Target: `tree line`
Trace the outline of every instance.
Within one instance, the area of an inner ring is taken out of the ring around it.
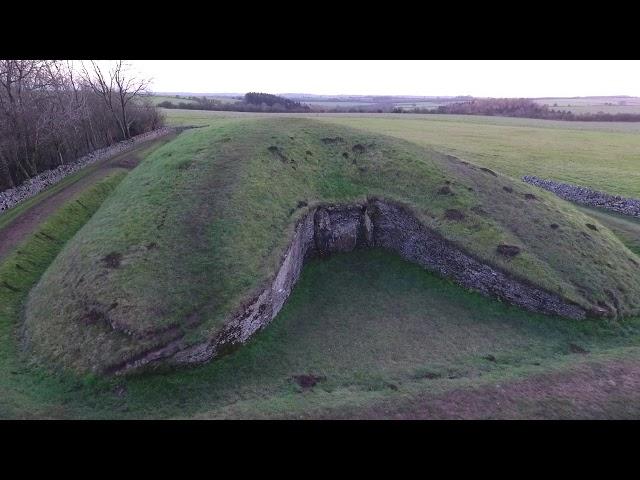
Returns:
[[[163,119],[157,108],[141,99],[149,83],[147,80],[137,78],[122,61],[117,61],[111,69],[104,70],[94,62],[75,64],[71,62],[52,60],[0,60],[0,190],[14,187],[43,171],[72,161],[90,152],[163,126]]]
[[[474,99],[470,101],[453,103],[446,105],[442,105],[434,109],[418,108],[411,110],[394,109],[394,113],[454,114],[517,117],[529,118],[574,121],[610,121],[633,122],[640,121],[640,114],[624,113],[606,113],[602,112],[577,114],[568,110],[560,110],[552,109],[547,106],[528,99],[494,98],[490,99]]]
[[[192,96],[187,98],[191,102],[182,102],[174,103],[171,101],[165,101],[158,103],[157,107],[168,108],[174,108],[194,110],[235,111],[246,112],[269,112],[273,113],[282,112],[310,112],[311,108],[307,105],[305,105],[287,98],[271,94],[255,92],[250,92],[244,95],[243,100],[236,102],[225,102],[207,97],[200,97]]]
[[[184,97],[185,101],[166,100],[158,103],[158,107],[170,109],[204,110],[219,111],[258,112],[281,113],[306,113],[310,112],[319,113],[391,113],[394,108],[394,103],[377,103],[372,105],[348,106],[321,107],[316,105],[311,106],[276,95],[250,92],[246,94],[240,102],[225,102],[207,97],[188,96]]]

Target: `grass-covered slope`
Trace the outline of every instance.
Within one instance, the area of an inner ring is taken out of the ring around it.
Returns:
[[[72,369],[101,371],[180,337],[187,343],[201,341],[218,331],[231,314],[273,276],[290,239],[295,224],[313,205],[323,202],[350,202],[374,195],[408,204],[423,223],[485,262],[558,294],[588,310],[599,303],[622,315],[636,314],[640,307],[640,260],[606,228],[552,194],[405,141],[303,119],[232,119],[205,129],[188,131],[147,158],[121,185],[54,261],[30,295],[26,309],[25,338],[29,351]],[[496,253],[496,247],[503,243],[520,247],[520,253],[511,259]]]
[[[30,289],[53,260],[62,247],[87,221],[95,212],[103,201],[112,193],[115,187],[128,173],[124,170],[117,170],[71,198],[57,211],[43,222],[18,248],[0,260],[0,418],[13,418],[20,417],[36,405],[43,396],[59,394],[60,386],[46,380],[50,379],[49,372],[36,373],[32,376],[24,375],[29,366],[28,362],[24,362],[16,343],[17,331],[21,329],[20,321],[25,299]],[[22,412],[7,414],[9,404],[17,406]]]

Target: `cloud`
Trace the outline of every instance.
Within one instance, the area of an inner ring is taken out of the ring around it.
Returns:
[[[503,97],[583,96],[594,95],[640,95],[640,61],[394,61],[300,61],[262,60],[258,61],[130,60],[131,64],[144,76],[153,78],[152,90],[166,92],[219,93],[225,92],[242,93],[249,91],[263,91],[273,93],[292,93],[386,95],[465,95]]]

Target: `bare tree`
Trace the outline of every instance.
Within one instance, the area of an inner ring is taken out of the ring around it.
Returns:
[[[0,190],[17,185],[42,171],[75,159],[93,150],[110,145],[117,141],[157,128],[163,124],[163,118],[159,115],[158,110],[140,97],[147,87],[149,81],[137,79],[121,61],[105,76],[94,61],[92,74],[83,65],[79,76],[73,63],[53,60],[0,60]]]
[[[3,156],[16,166],[27,179],[38,172],[37,160],[38,135],[44,113],[42,107],[42,97],[37,92],[46,90],[50,83],[46,75],[46,61],[30,60],[2,60],[0,64],[0,113],[3,118],[2,124],[5,130],[2,143]]]
[[[100,67],[93,61],[91,61],[94,76],[90,75],[83,63],[84,79],[94,92],[102,98],[105,104],[114,117],[120,128],[125,139],[131,138],[130,129],[133,121],[128,114],[128,107],[134,98],[145,93],[150,81],[147,79],[137,79],[130,71],[130,67],[119,60],[111,70],[105,75]]]

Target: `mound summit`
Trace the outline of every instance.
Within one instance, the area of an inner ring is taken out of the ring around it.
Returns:
[[[28,296],[23,337],[28,350],[38,358],[79,372],[122,373],[146,367],[204,362],[243,342],[274,318],[286,300],[307,257],[369,247],[384,247],[461,285],[530,310],[577,319],[593,316],[620,317],[640,313],[640,260],[608,230],[583,213],[549,193],[453,157],[404,141],[306,119],[268,119],[226,119],[211,127],[183,132],[177,139],[153,153],[123,181],[92,218],[65,247]]]

